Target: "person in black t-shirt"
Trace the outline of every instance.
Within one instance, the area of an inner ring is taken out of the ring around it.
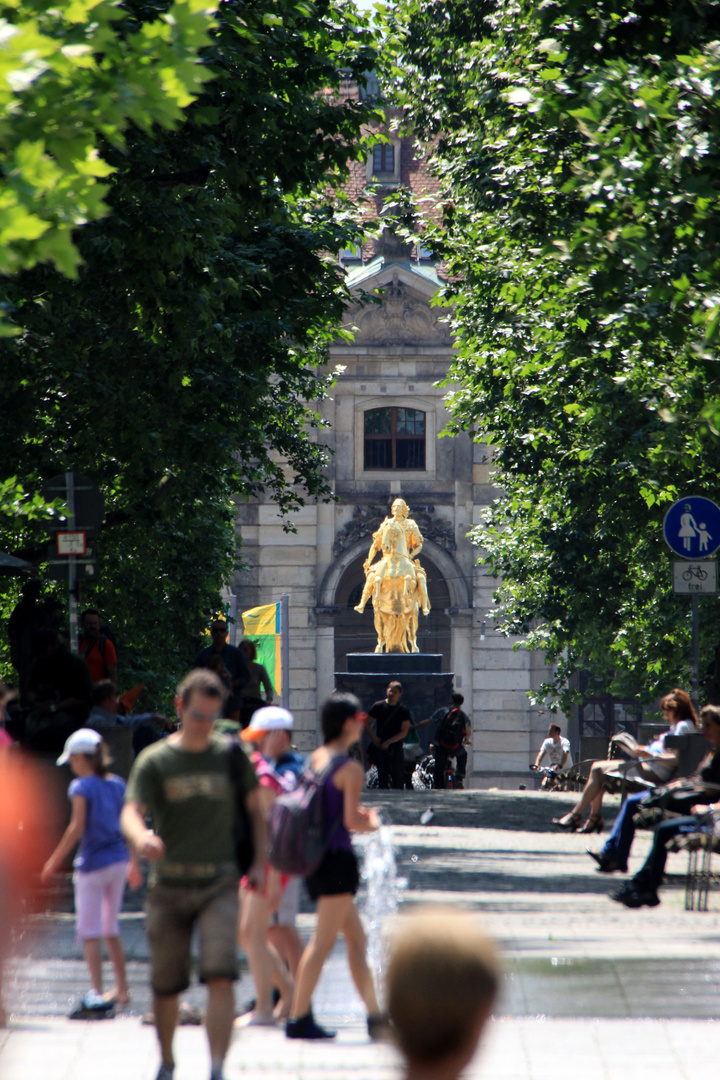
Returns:
[[[211,668],[220,656],[224,664],[225,678],[221,677],[221,681],[229,681],[230,695],[225,705],[226,719],[240,721],[241,692],[250,679],[249,663],[245,653],[241,649],[228,644],[228,625],[224,619],[215,619],[211,625],[212,644],[202,650],[195,659],[194,668]]]
[[[388,788],[403,789],[403,743],[412,722],[411,712],[399,702],[402,694],[402,685],[395,680],[388,684],[386,699],[375,702],[368,711],[369,716],[375,721],[374,732],[371,727],[369,733],[373,748],[373,760],[377,767],[379,787],[384,790]]]

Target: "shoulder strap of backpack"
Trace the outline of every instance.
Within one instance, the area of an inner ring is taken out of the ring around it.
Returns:
[[[97,641],[98,650],[104,662],[105,659],[106,646],[107,640],[107,636],[101,634]],[[78,655],[82,658],[86,657],[92,649],[93,645],[87,643],[79,650]]]
[[[240,756],[245,754],[243,749],[236,739],[231,737],[229,740],[228,752],[229,760],[229,767],[231,779],[236,789],[236,793],[243,796],[247,793],[241,785],[241,760]]]
[[[335,771],[340,768],[345,761],[350,760],[349,755],[342,754],[333,756],[321,770],[317,771],[308,763],[307,770],[313,774],[317,779],[323,782]]]
[[[340,754],[342,755],[335,755],[320,772],[314,774],[317,778],[322,788],[324,788],[326,783],[343,764],[350,759],[348,755]],[[342,806],[329,828],[325,830],[325,836],[328,843],[334,835],[343,819],[343,809]]]

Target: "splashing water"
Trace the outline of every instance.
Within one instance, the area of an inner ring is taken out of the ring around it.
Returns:
[[[365,886],[359,905],[368,938],[368,963],[372,971],[380,1005],[384,1005],[384,980],[387,955],[385,927],[387,919],[396,913],[401,892],[407,885],[407,879],[397,877],[397,867],[389,829],[383,825],[375,832],[354,838],[363,859],[362,878]]]

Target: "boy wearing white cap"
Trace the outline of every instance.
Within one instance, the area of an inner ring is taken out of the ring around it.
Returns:
[[[120,830],[120,818],[125,792],[125,784],[121,778],[109,772],[109,759],[101,735],[92,729],[81,728],[68,738],[57,765],[69,764],[75,775],[68,792],[72,805],[71,821],[56,848],[43,867],[40,878],[44,883],[58,870],[69,853],[79,844],[74,863],[75,873],[73,878],[78,939],[82,940],[92,988],[69,1016],[73,1019],[102,1019],[114,1016],[114,1004],[126,1004],[129,1000],[126,978],[124,953],[119,934],[119,916],[127,880],[135,889],[142,881],[136,858],[131,858]],[[115,989],[105,996],[102,990],[101,938],[104,938],[115,976]]]
[[[255,984],[256,997],[254,1009],[239,1020],[241,1025],[271,1026],[289,1011],[293,990],[293,981],[268,935],[274,914],[278,911],[290,879],[267,864],[264,887],[260,890],[244,879],[241,883],[240,943],[246,952]],[[286,757],[290,747],[290,732],[293,726],[293,716],[287,709],[272,705],[256,710],[248,727],[241,732],[241,740],[256,744],[250,756],[258,778],[261,806],[266,818],[277,795],[294,787],[298,772],[292,768],[278,769],[276,763]],[[273,986],[280,992],[280,1002],[273,1008]],[[298,951],[302,951],[298,940]]]

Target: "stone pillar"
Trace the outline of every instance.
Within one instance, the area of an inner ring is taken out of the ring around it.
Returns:
[[[317,688],[318,708],[335,687],[334,671],[335,667],[335,638],[334,621],[340,609],[332,605],[325,607],[319,607],[315,608],[317,651]]]
[[[472,609],[449,608],[447,612],[451,621],[451,644],[450,669],[455,672],[455,688],[467,698],[467,705],[471,711],[472,705],[470,698],[472,690],[472,670],[473,666],[472,647]]]

